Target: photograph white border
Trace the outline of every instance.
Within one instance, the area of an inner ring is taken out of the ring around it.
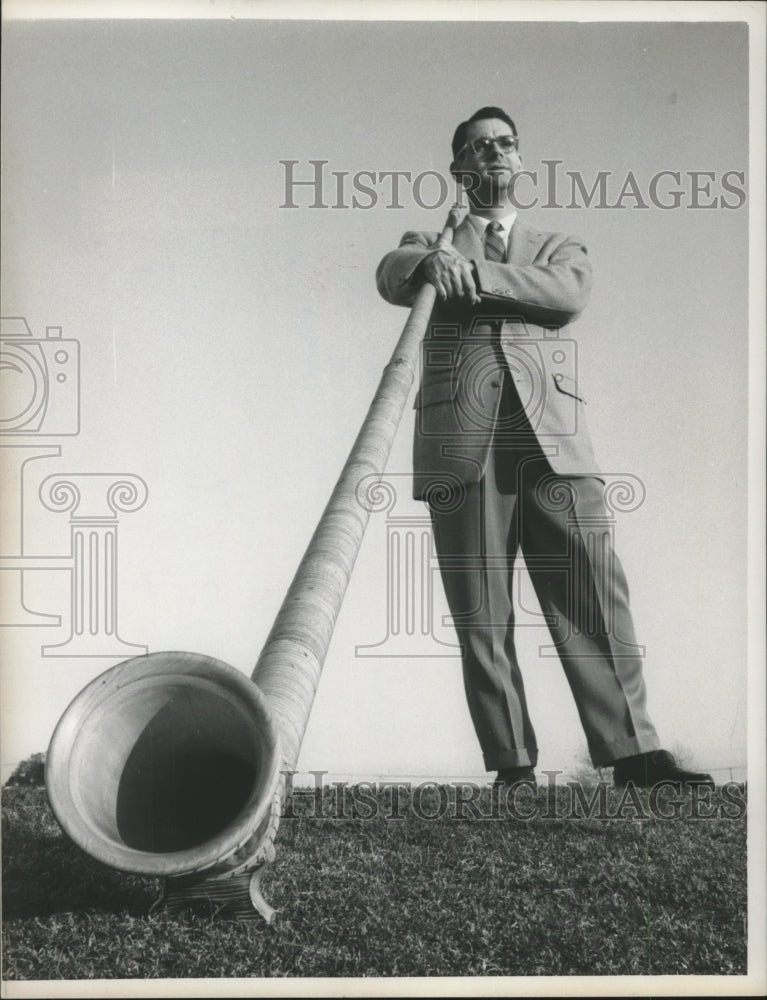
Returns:
[[[418,3],[372,0],[269,2],[233,0],[6,0],[2,9],[3,20],[54,19],[193,19],[454,20],[636,22],[702,21],[745,21],[749,23],[750,115],[749,270],[750,274],[749,495],[749,774],[748,841],[749,870],[748,919],[749,972],[746,976],[532,977],[337,979],[285,979],[123,980],[3,982],[4,997],[285,996],[381,996],[404,995],[455,996],[524,994],[529,996],[704,995],[760,995],[767,985],[764,942],[767,938],[765,911],[766,856],[765,769],[765,504],[764,481],[765,451],[765,199],[761,180],[765,175],[765,7],[763,3],[655,2],[617,2],[553,0],[535,2],[422,0]]]

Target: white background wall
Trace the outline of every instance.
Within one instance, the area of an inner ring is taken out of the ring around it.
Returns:
[[[715,175],[748,169],[747,29],[739,23],[562,23],[242,21],[8,22],[3,30],[3,315],[25,316],[37,338],[52,324],[81,343],[81,433],[58,442],[63,455],[29,465],[24,519],[27,554],[67,554],[67,516],[44,510],[37,500],[37,484],[51,472],[134,472],[149,484],[148,504],[120,520],[119,623],[123,638],[156,649],[187,649],[216,656],[249,673],[346,455],[407,314],[378,299],[373,278],[377,262],[408,228],[440,228],[446,211],[421,209],[405,187],[400,211],[387,206],[386,190],[372,209],[309,209],[306,188],[295,196],[302,208],[285,210],[283,159],[326,159],[329,171],[448,170],[452,129],[480,105],[500,104],[517,120],[527,169],[556,158],[591,183],[599,170],[610,171],[613,197],[631,170],[644,188],[657,171],[713,171]],[[746,764],[747,651],[748,203],[740,209],[692,209],[688,179],[679,209],[534,209],[532,224],[582,236],[596,270],[592,303],[575,328],[593,437],[604,471],[637,475],[648,491],[642,508],[618,519],[617,548],[628,575],[654,719],[666,745],[680,744],[708,768]],[[362,658],[354,649],[386,634],[385,518],[374,516],[339,620],[299,765],[343,774],[479,775],[483,764],[465,708],[458,660],[433,656],[435,644],[416,641],[408,658]],[[3,628],[3,777],[27,754],[44,749],[67,702],[113,659],[45,658],[40,646],[65,640],[69,625],[67,573],[26,573],[27,607],[63,616],[62,628]],[[558,661],[537,656],[547,634],[536,626],[521,635],[526,680],[544,768],[570,768],[584,739]],[[424,514],[409,496],[411,414],[407,412],[391,458],[404,513]]]

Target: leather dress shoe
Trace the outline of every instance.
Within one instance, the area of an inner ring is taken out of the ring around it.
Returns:
[[[664,750],[657,750],[620,759],[614,763],[613,780],[616,787],[623,787],[632,781],[637,787],[649,788],[662,782],[674,782],[684,785],[705,785],[715,787],[714,779],[707,773],[688,770],[679,766],[671,754]]]
[[[494,788],[506,787],[509,788],[525,784],[530,786],[534,792],[537,788],[535,772],[533,766],[519,766],[499,769],[495,781],[492,783]]]

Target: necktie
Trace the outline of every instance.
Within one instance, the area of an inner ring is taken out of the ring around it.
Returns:
[[[485,258],[492,261],[502,262],[506,262],[506,247],[503,235],[503,228],[500,222],[490,222],[487,226],[484,235]]]

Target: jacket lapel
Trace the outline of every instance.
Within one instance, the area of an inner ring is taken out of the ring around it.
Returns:
[[[508,263],[519,265],[527,265],[533,263],[541,246],[547,237],[517,217],[512,227],[507,250]],[[467,214],[456,229],[453,244],[463,255],[470,259],[484,259],[484,247],[478,231]]]
[[[545,235],[534,229],[527,224],[516,219],[511,230],[508,248],[508,262],[517,265],[528,265],[533,263],[541,246],[545,240]]]
[[[484,248],[480,238],[475,227],[466,215],[455,231],[453,244],[457,250],[469,259],[482,259],[484,256]]]

